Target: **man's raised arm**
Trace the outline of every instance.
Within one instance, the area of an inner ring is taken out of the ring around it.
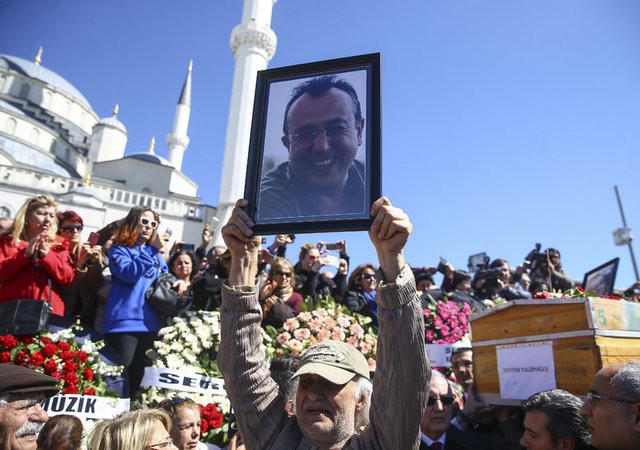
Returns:
[[[405,261],[403,249],[413,228],[407,215],[400,209],[393,206],[388,199],[384,197],[373,203],[371,214],[375,217],[368,234],[377,251],[380,264],[378,295],[376,299],[378,306],[379,332],[377,348],[377,362],[370,413],[370,428],[363,433],[362,438],[371,441],[371,448],[390,449],[402,449],[419,448],[419,426],[426,403],[425,387],[429,382],[431,370],[426,356],[424,344],[424,325],[419,301],[412,272]]]

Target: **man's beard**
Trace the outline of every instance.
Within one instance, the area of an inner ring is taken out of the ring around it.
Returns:
[[[21,438],[30,435],[36,435],[40,432],[44,425],[44,422],[35,422],[29,421],[20,427],[15,433],[15,438]]]

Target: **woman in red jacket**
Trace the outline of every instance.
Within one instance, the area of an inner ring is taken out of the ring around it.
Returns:
[[[67,246],[57,235],[56,203],[51,196],[38,195],[27,200],[17,213],[12,227],[0,237],[0,302],[21,299],[32,299],[52,302],[53,314],[64,316],[64,304],[59,293],[59,285],[69,284],[74,278],[75,270],[71,264]]]

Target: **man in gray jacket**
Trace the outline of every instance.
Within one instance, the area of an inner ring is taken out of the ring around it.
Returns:
[[[380,323],[377,350],[377,364],[370,403],[368,422],[362,417],[368,408],[367,373],[364,358],[339,343],[324,341],[312,346],[304,356],[301,367],[294,376],[300,378],[296,395],[296,414],[290,418],[284,409],[285,401],[271,377],[260,344],[261,309],[258,302],[257,269],[257,253],[261,240],[252,233],[253,223],[245,212],[247,201],[239,199],[228,223],[222,229],[223,238],[233,257],[228,284],[224,286],[221,314],[221,341],[218,354],[218,364],[224,376],[226,388],[237,418],[241,434],[248,449],[393,449],[404,450],[418,447],[420,421],[426,402],[424,387],[428,382],[431,370],[424,349],[424,327],[413,275],[404,258],[403,249],[412,230],[409,217],[383,197],[373,203],[371,213],[374,218],[369,234],[379,257],[378,318]]]

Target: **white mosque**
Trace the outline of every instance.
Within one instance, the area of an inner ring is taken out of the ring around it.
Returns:
[[[175,238],[198,244],[203,226],[216,214],[216,208],[201,204],[197,184],[181,171],[183,154],[189,143],[187,134],[191,97],[191,63],[176,107],[173,130],[167,136],[168,160],[154,153],[155,138],[145,152],[125,154],[127,139],[127,128],[117,119],[118,109],[117,104],[111,117],[100,118],[83,95],[70,82],[41,64],[42,49],[32,62],[15,56],[0,54],[0,217],[13,217],[27,197],[40,194],[51,194],[59,204],[59,210],[73,209],[83,217],[86,237],[88,233],[125,216],[134,205],[146,205],[161,213],[163,225],[172,228]]]
[[[83,218],[85,225],[84,235],[122,217],[135,205],[146,205],[162,214],[162,227],[171,227],[174,238],[199,245],[202,227],[216,217],[218,223],[226,223],[236,199],[242,198],[246,171],[256,77],[257,71],[266,69],[276,50],[277,38],[270,25],[274,0],[243,0],[242,20],[232,31],[230,41],[235,63],[218,205],[214,207],[202,204],[197,192],[198,185],[181,171],[184,152],[190,142],[187,133],[190,112],[192,67],[190,63],[175,112],[173,128],[167,136],[167,159],[155,154],[155,138],[146,152],[125,154],[127,138],[126,127],[117,119],[118,105],[110,117],[100,119],[87,100],[70,82],[41,64],[42,49],[32,62],[16,56],[0,54],[0,217],[13,217],[26,198],[40,194],[51,194],[59,204],[59,210],[73,209]],[[219,231],[214,235],[214,244],[221,245],[222,241]]]

